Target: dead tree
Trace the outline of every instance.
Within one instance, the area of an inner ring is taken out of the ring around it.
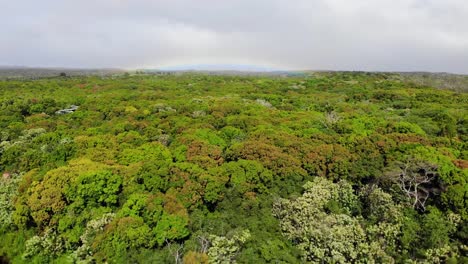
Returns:
[[[182,262],[183,252],[183,248],[184,246],[185,245],[176,243],[174,244],[170,242],[166,239],[166,243],[169,250],[169,251],[174,258],[175,262],[175,264],[181,264]]]
[[[203,235],[201,235],[197,237],[200,245],[200,252],[203,253],[207,253],[208,250],[211,244],[208,238]]]
[[[340,117],[335,111],[331,111],[326,113],[325,112],[324,119],[322,122],[322,126],[323,125],[328,129],[334,129],[341,118]]]
[[[398,169],[392,173],[393,178],[403,193],[408,197],[412,204],[413,208],[424,211],[426,202],[432,193],[436,192],[437,188],[436,183],[436,178],[438,177],[437,166],[429,163],[412,159],[408,159],[407,163],[401,163],[397,165]]]

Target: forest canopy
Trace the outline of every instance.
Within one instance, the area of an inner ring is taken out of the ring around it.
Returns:
[[[391,73],[326,72],[289,76],[223,76],[199,74],[164,75],[132,74],[109,76],[64,76],[52,78],[0,80],[0,262],[25,263],[381,263],[467,263],[468,250],[468,94],[460,91],[437,89],[424,82],[415,82]]]

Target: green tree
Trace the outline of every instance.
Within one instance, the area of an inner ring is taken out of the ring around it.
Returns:
[[[117,204],[118,200],[118,195],[121,190],[123,180],[121,176],[114,174],[110,171],[98,171],[94,172],[91,172],[80,175],[72,185],[65,191],[66,198],[71,202],[83,207],[90,206],[113,206]]]
[[[282,232],[289,240],[293,241],[301,251],[304,260],[314,263],[331,262],[336,263],[380,261],[388,261],[392,258],[384,251],[386,241],[382,244],[377,241],[369,240],[368,235],[381,230],[367,230],[361,224],[359,218],[350,215],[358,206],[358,199],[350,185],[344,181],[337,184],[323,178],[315,178],[314,182],[309,182],[304,185],[305,192],[302,196],[293,200],[281,199],[274,204],[273,213],[280,221]],[[334,209],[330,210],[330,202],[333,202]]]

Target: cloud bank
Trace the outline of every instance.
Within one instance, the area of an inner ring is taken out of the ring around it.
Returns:
[[[218,64],[260,65],[264,67],[280,69],[313,69],[389,71],[442,71],[458,73],[468,73],[468,2],[464,0],[303,0],[88,0],[74,1],[70,0],[12,1],[0,0],[0,65],[50,66],[73,67],[121,67],[130,68],[153,67],[171,67],[175,65]]]

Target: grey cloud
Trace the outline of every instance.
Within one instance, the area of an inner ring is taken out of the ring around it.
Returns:
[[[468,73],[468,4],[465,0],[363,0],[359,1],[339,0],[235,0],[229,1],[207,0],[80,0],[6,1],[0,0],[0,35],[0,65],[58,66],[77,67],[156,67],[180,64],[249,64],[286,69],[378,70],[387,71],[445,71],[461,73]]]

